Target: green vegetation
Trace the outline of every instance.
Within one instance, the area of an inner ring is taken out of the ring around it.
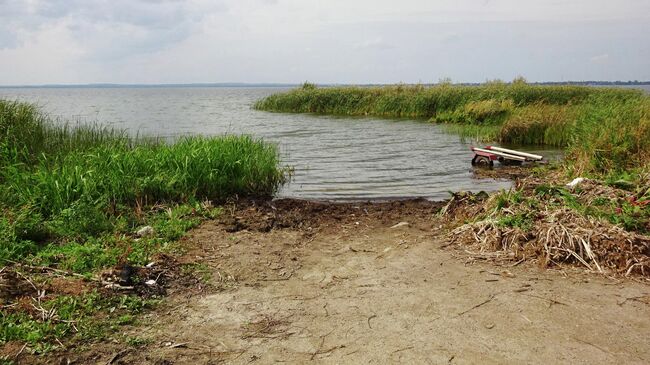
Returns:
[[[70,128],[53,124],[32,105],[15,102],[0,101],[0,153],[3,168],[0,172],[0,208],[4,213],[0,219],[0,230],[4,233],[0,239],[0,261],[17,260],[47,248],[45,243],[81,240],[87,245],[90,239],[115,232],[117,227],[128,230],[140,223],[133,216],[134,209],[161,204],[191,204],[206,200],[222,201],[232,196],[257,197],[271,196],[284,181],[284,170],[279,167],[279,158],[275,146],[244,136],[227,136],[214,138],[188,137],[170,145],[152,140],[136,140],[128,138],[122,133],[99,127]]]
[[[188,137],[171,144],[154,139],[130,138],[125,133],[98,126],[71,127],[54,123],[31,104],[0,100],[0,259],[0,266],[14,265],[17,271],[24,265],[57,269],[88,277],[96,277],[99,271],[119,264],[144,265],[157,253],[178,250],[173,243],[204,219],[212,218],[220,213],[220,208],[212,206],[211,201],[221,202],[232,197],[270,197],[285,181],[285,169],[281,168],[276,147],[248,136]],[[140,310],[128,303],[142,301],[138,296],[110,296],[93,293],[73,295],[51,293],[38,301],[44,310],[57,309],[50,319],[18,310],[14,302],[0,308],[0,344],[15,340],[30,343],[33,350],[46,350],[63,337],[73,335],[79,339],[94,338],[111,326],[130,322],[125,318]],[[134,232],[142,226],[153,226],[153,234],[137,238]],[[116,300],[128,302],[124,310],[114,310]],[[5,300],[4,286],[0,285],[0,299]],[[37,274],[35,280],[46,279]]]
[[[596,93],[610,96],[623,94],[625,98],[632,95],[640,95],[639,91],[617,89],[593,88],[578,86],[534,86],[521,82],[511,84],[492,82],[479,86],[465,86],[446,84],[431,87],[402,85],[379,87],[346,87],[318,88],[311,84],[284,93],[272,95],[257,102],[256,109],[281,112],[300,112],[347,115],[369,115],[402,118],[430,118],[443,113],[457,113],[459,117],[463,115],[484,117],[500,113],[511,108],[540,103],[555,105],[563,105],[584,101]]]
[[[492,195],[484,214],[471,217],[471,221],[480,221],[488,217],[495,218],[498,225],[505,227],[516,227],[526,232],[530,230],[531,226],[545,214],[556,209],[567,208],[585,217],[594,218],[619,226],[627,231],[645,234],[650,233],[650,175],[634,170],[622,173],[611,174],[607,177],[600,174],[601,179],[588,181],[570,189],[565,184],[564,171],[556,170],[554,165],[550,168],[536,168],[530,176],[532,180],[513,189],[500,191]],[[558,176],[561,182],[557,184]]]
[[[446,83],[431,87],[402,85],[382,87],[344,87],[318,88],[311,84],[284,93],[272,95],[257,102],[255,108],[268,111],[334,114],[359,116],[366,115],[396,118],[426,118],[433,122],[448,124],[451,130],[467,137],[516,144],[538,144],[567,147],[574,168],[578,171],[600,172],[647,166],[650,160],[650,98],[638,90],[563,85],[559,86],[540,86],[526,84],[525,80],[519,79],[512,83],[491,82],[478,86],[465,86]]]
[[[156,304],[158,300],[145,299],[135,296],[107,296],[94,291],[89,293],[78,296],[67,295],[58,297],[40,304],[42,309],[49,315],[39,318],[34,318],[26,313],[1,311],[0,316],[0,343],[11,341],[21,341],[30,344],[35,352],[45,352],[52,349],[57,339],[64,339],[72,335],[79,340],[96,340],[104,338],[119,326],[129,325],[135,322],[134,315],[140,313]],[[110,318],[106,320],[96,320],[95,315],[102,311],[111,314]]]

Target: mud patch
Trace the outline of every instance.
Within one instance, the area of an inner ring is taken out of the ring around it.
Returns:
[[[482,167],[474,167],[472,170],[474,178],[481,179],[493,179],[510,180],[514,181],[531,175],[533,169],[539,166],[539,165],[533,163],[516,166],[508,166],[500,165],[494,168]]]
[[[111,269],[101,273],[101,283],[104,289],[114,290],[118,290],[123,293],[132,293],[144,298],[148,298],[167,295],[168,290],[183,290],[185,291],[192,290],[199,282],[196,276],[189,271],[182,269],[182,264],[175,257],[165,254],[157,254],[152,259],[150,263],[143,267],[126,264],[121,264]]]
[[[645,339],[650,328],[647,285],[631,280],[613,282],[601,276],[540,270],[525,263],[496,271],[493,265],[479,262],[469,266],[457,258],[459,251],[444,249],[449,243],[445,236],[446,219],[437,214],[444,204],[423,201],[373,204],[347,203],[328,208],[313,202],[292,201],[263,204],[254,202],[234,204],[223,219],[205,222],[181,241],[187,251],[178,260],[179,265],[195,265],[208,275],[212,290],[189,298],[182,290],[171,292],[164,306],[148,317],[147,323],[126,333],[146,340],[143,344],[127,348],[111,343],[101,343],[84,352],[66,354],[73,363],[193,364],[198,363],[400,363],[558,363],[567,362],[600,363],[646,363],[650,355]],[[471,198],[458,195],[457,206],[447,209],[460,219]],[[269,216],[278,223],[255,226],[255,219]],[[232,231],[232,219],[236,219],[243,226]],[[476,198],[482,205],[491,198]]]
[[[423,199],[413,199],[382,202],[340,203],[310,201],[291,199],[281,199],[270,201],[242,201],[232,205],[220,222],[228,232],[235,232],[244,230],[260,232],[268,232],[274,229],[286,229],[307,230],[335,224],[342,224],[364,220],[371,220],[383,223],[397,222],[408,217],[419,219],[435,214],[444,204],[440,202],[434,202]]]
[[[183,242],[190,249],[182,259],[206,266],[211,270],[211,282],[218,290],[201,297],[171,296],[169,304],[152,316],[153,324],[132,331],[149,340],[147,344],[130,351],[113,347],[93,349],[92,362],[107,363],[117,355],[121,363],[163,364],[228,363],[240,364],[259,363],[450,363],[616,363],[643,362],[650,357],[645,339],[650,323],[645,299],[648,293],[647,285],[629,280],[615,285],[601,276],[588,276],[582,273],[564,276],[524,264],[495,272],[494,265],[482,263],[466,265],[455,257],[456,251],[439,249],[448,244],[440,227],[445,220],[434,213],[441,204],[424,204],[419,211],[407,203],[404,208],[366,207],[367,215],[357,203],[336,207],[339,213],[313,213],[311,203],[294,202],[287,208],[311,212],[288,227],[274,226],[269,230],[256,230],[249,224],[247,229],[228,231],[228,220],[205,222]],[[269,207],[241,206],[229,213],[243,222],[270,213],[280,218],[292,216],[275,205],[278,212]]]
[[[285,318],[275,318],[269,315],[265,315],[258,319],[245,325],[244,328],[244,333],[242,336],[243,339],[257,338],[270,339],[286,339],[294,333],[289,332],[290,321],[289,323],[289,317]]]
[[[18,271],[10,267],[4,267],[0,269],[0,304],[4,306],[9,306],[20,298],[25,297],[29,297],[38,295],[39,290],[30,278]]]

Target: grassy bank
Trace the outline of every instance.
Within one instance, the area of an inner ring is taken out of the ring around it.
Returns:
[[[0,344],[17,341],[30,343],[32,349],[45,350],[64,337],[72,335],[81,339],[106,335],[106,326],[115,321],[127,324],[133,321],[123,319],[143,308],[149,301],[131,296],[116,299],[92,286],[75,295],[52,289],[51,277],[42,274],[55,272],[73,281],[83,276],[95,282],[100,271],[120,265],[145,265],[158,254],[175,250],[174,242],[203,219],[219,215],[219,209],[210,202],[222,202],[233,197],[271,197],[285,181],[285,170],[281,167],[276,147],[248,136],[188,137],[171,144],[153,139],[130,139],[125,133],[98,126],[72,127],[56,124],[34,106],[26,103],[0,100],[0,268],[0,305]],[[32,315],[34,311],[20,309],[19,299],[25,295],[38,298],[38,306],[52,315]],[[134,233],[143,226],[151,227],[149,234],[139,236]],[[111,313],[102,313],[106,318],[92,322],[96,314],[111,308]],[[31,291],[37,288],[47,294],[38,296]],[[25,289],[15,283],[31,283]]]
[[[648,165],[650,157],[647,151],[650,146],[650,98],[638,90],[576,86],[546,86],[530,85],[520,80],[512,83],[492,82],[477,86],[466,86],[446,84],[431,87],[402,85],[382,87],[345,87],[319,88],[309,84],[285,93],[272,95],[255,103],[255,109],[278,112],[319,113],[357,116],[362,115],[397,118],[424,118],[436,123],[446,123],[456,132],[468,137],[507,143],[551,145],[567,148],[576,169],[601,172],[616,169],[625,169]]]
[[[276,147],[246,136],[228,136],[212,138],[189,137],[172,144],[143,139],[139,140],[130,139],[124,133],[99,127],[72,128],[53,124],[32,105],[14,102],[0,101],[0,149],[3,169],[0,173],[0,206],[5,211],[0,226],[5,229],[4,241],[0,253],[0,260],[17,259],[43,248],[38,242],[73,234],[99,234],[111,229],[115,224],[112,219],[132,210],[159,204],[185,204],[207,200],[222,201],[232,196],[251,197],[272,196],[284,180],[284,172],[280,167]],[[33,247],[27,250],[21,246]]]

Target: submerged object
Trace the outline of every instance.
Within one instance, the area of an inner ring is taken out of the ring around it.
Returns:
[[[474,166],[478,165],[493,166],[494,161],[498,161],[502,164],[507,165],[519,165],[525,162],[540,162],[543,160],[543,156],[494,146],[488,146],[484,148],[472,147],[471,149],[475,154],[472,160],[472,165]]]

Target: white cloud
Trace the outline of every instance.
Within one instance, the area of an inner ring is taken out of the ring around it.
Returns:
[[[606,67],[611,78],[650,78],[650,2],[643,0],[623,0],[615,2],[602,0],[530,0],[525,2],[512,0],[473,1],[469,0],[328,0],[0,0],[0,84],[88,82],[178,82],[255,81],[299,82],[307,79],[319,82],[350,82],[435,81],[446,75],[458,81],[480,81],[489,78],[510,78],[521,72],[530,79],[605,78],[599,73]],[[601,68],[585,67],[596,62]]]

